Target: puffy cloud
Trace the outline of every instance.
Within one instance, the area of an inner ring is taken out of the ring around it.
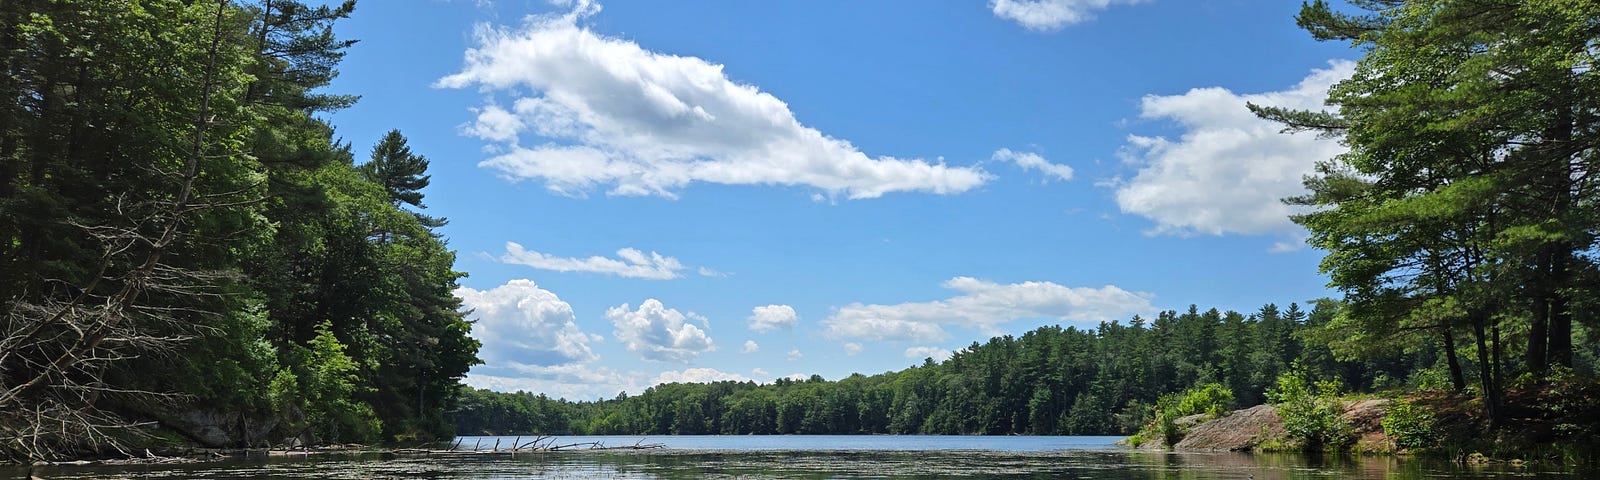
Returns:
[[[942,362],[950,358],[952,354],[951,350],[936,347],[926,346],[916,346],[905,349],[904,353],[904,357],[915,360],[922,360],[927,358],[931,358],[936,362]]]
[[[628,304],[608,309],[604,317],[615,326],[614,334],[630,352],[634,352],[649,360],[668,362],[689,363],[697,359],[700,353],[716,350],[712,340],[700,327],[684,322],[690,317],[674,309],[667,308],[659,301],[652,298],[644,301],[637,310],[631,310]],[[694,316],[704,322],[703,317]]]
[[[1070,166],[1052,163],[1036,153],[1024,152],[1016,152],[1006,148],[1002,148],[993,153],[990,160],[1012,162],[1024,170],[1036,170],[1043,174],[1065,181],[1072,179],[1074,171]]]
[[[963,326],[991,330],[1000,324],[1023,318],[1052,318],[1070,321],[1093,321],[1114,320],[1136,313],[1149,313],[1155,310],[1151,303],[1152,294],[1131,292],[1109,285],[1099,288],[1080,287],[1070,288],[1050,282],[1032,282],[1001,284],[969,277],[957,277],[943,283],[944,287],[958,291],[961,295],[944,300],[883,305],[852,304],[836,309],[831,316],[821,322],[830,337],[874,340],[939,341],[949,337],[942,325]]]
[[[1078,23],[1092,19],[1094,11],[1103,10],[1113,5],[1139,3],[1145,0],[990,0],[990,6],[993,14],[1001,18],[1014,21],[1030,30],[1041,31],[1057,30],[1064,26]]]
[[[753,340],[747,340],[744,344],[741,353],[751,353],[758,352],[760,348],[759,344]]]
[[[660,373],[655,379],[653,383],[658,385],[668,383],[708,383],[720,381],[732,381],[743,382],[752,381],[752,379],[740,374],[724,372],[710,368],[688,368],[681,371],[668,371]]]
[[[617,258],[594,256],[583,258],[558,257],[526,249],[516,242],[506,242],[507,252],[500,257],[501,262],[528,266],[538,269],[562,272],[585,272],[607,274],[630,278],[653,279],[660,280],[681,278],[685,267],[678,259],[651,252],[647,255],[641,251],[631,248],[624,248],[617,251]]]
[[[477,290],[466,287],[457,288],[453,293],[462,300],[464,306],[473,310],[472,336],[482,342],[480,357],[491,365],[508,362],[532,365],[557,365],[586,362],[598,359],[587,344],[595,338],[582,331],[576,324],[572,307],[553,293],[538,287],[532,280],[518,279],[488,290]]]
[[[842,348],[848,356],[853,356],[859,354],[864,350],[864,346],[860,343],[852,342],[847,342],[842,345]]]
[[[789,305],[767,305],[753,308],[752,314],[749,318],[749,328],[754,331],[768,331],[792,328],[798,321],[798,316],[795,310]]]
[[[608,186],[610,194],[675,196],[674,191],[694,182],[736,185],[774,185],[807,186],[855,199],[872,198],[893,192],[961,193],[984,184],[990,176],[978,168],[949,166],[924,160],[866,155],[850,143],[801,124],[784,102],[754,86],[732,82],[720,66],[699,58],[651,52],[630,41],[600,35],[578,25],[578,20],[598,10],[593,3],[580,3],[572,15],[532,17],[523,28],[478,27],[475,47],[466,52],[463,69],[436,82],[442,88],[478,87],[487,94],[514,98],[508,107],[494,98],[478,109],[478,119],[462,128],[466,133],[493,143],[497,155],[478,164],[512,180],[538,180],[554,193],[581,195],[597,186]]]
[[[515,139],[518,131],[522,130],[524,126],[518,117],[496,105],[489,105],[477,110],[478,115],[476,120],[473,124],[463,126],[463,132],[473,136],[488,140],[501,141],[510,141]]]
[[[786,353],[786,357],[788,361],[793,361],[801,359],[804,355],[800,350],[796,349],[792,349]]]
[[[1176,96],[1146,96],[1141,103],[1141,118],[1174,120],[1184,132],[1175,140],[1159,136],[1129,136],[1123,157],[1140,168],[1132,180],[1113,181],[1117,203],[1123,212],[1140,215],[1156,222],[1151,234],[1275,234],[1298,237],[1303,231],[1289,220],[1289,215],[1302,211],[1282,203],[1279,199],[1304,193],[1302,177],[1313,172],[1316,162],[1331,158],[1347,150],[1337,140],[1317,138],[1314,133],[1283,134],[1281,125],[1257,118],[1246,107],[1246,103],[1320,111],[1329,88],[1354,73],[1354,63],[1334,60],[1327,69],[1315,70],[1297,85],[1284,91],[1241,95],[1222,88],[1197,88]]]

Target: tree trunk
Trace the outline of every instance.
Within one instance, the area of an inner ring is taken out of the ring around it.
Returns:
[[[1549,364],[1569,368],[1573,366],[1572,351],[1572,314],[1567,292],[1556,290],[1550,302],[1550,319],[1548,327],[1548,347],[1547,352]],[[1564,249],[1560,250],[1552,263],[1555,277],[1561,286],[1568,286],[1572,278],[1569,267],[1570,262],[1566,252],[1571,251],[1570,242],[1563,242]]]
[[[1491,429],[1499,428],[1500,420],[1500,395],[1493,379],[1493,366],[1489,357],[1490,348],[1486,332],[1486,314],[1481,311],[1475,311],[1469,316],[1473,335],[1476,345],[1476,355],[1478,362],[1478,378],[1483,397],[1485,413],[1489,420]]]
[[[1455,346],[1453,332],[1450,326],[1446,325],[1441,331],[1446,355],[1446,359],[1454,392],[1461,392],[1466,390],[1466,382],[1458,358],[1457,350]]]
[[[1551,257],[1549,244],[1540,247],[1535,257],[1534,278],[1531,283],[1531,312],[1525,361],[1529,370],[1537,375],[1546,371],[1548,366],[1547,348],[1547,326],[1551,311],[1551,294],[1549,270]]]
[[[1574,165],[1574,158],[1580,158],[1587,148],[1572,142],[1576,125],[1572,99],[1563,99],[1567,102],[1554,109],[1556,116],[1547,137],[1547,144],[1540,147],[1550,149],[1550,190],[1551,195],[1550,218],[1569,231],[1591,228],[1586,222],[1570,218],[1576,206],[1573,190],[1575,174],[1585,174],[1587,168]],[[1570,270],[1570,262],[1578,247],[1569,238],[1547,243],[1546,293],[1550,298],[1546,338],[1532,340],[1547,341],[1546,356],[1546,365],[1553,364],[1568,367],[1572,366],[1571,351],[1571,312],[1566,290],[1572,286],[1573,276]]]
[[[1525,359],[1528,370],[1536,374],[1541,374],[1546,371],[1549,364],[1549,358],[1547,354],[1547,344],[1552,340],[1548,338],[1547,329],[1551,303],[1550,298],[1541,294],[1536,294],[1532,301],[1532,313],[1529,327],[1527,348]]]

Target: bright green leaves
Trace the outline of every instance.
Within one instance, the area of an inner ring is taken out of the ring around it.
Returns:
[[[299,407],[305,413],[307,425],[318,440],[337,442],[370,442],[378,439],[382,424],[371,407],[359,401],[356,397],[362,390],[359,365],[346,353],[346,347],[334,336],[330,322],[324,321],[316,326],[316,335],[306,347],[296,346],[290,357],[293,362],[289,368],[276,374],[268,389],[275,401]]]
[[[1436,419],[1432,411],[1425,406],[1407,400],[1396,400],[1388,406],[1381,424],[1385,435],[1393,441],[1396,447],[1404,449],[1416,449],[1432,447],[1438,442],[1439,435],[1436,428]]]
[[[1160,397],[1155,408],[1155,420],[1136,435],[1140,439],[1140,443],[1160,437],[1165,445],[1170,446],[1177,444],[1187,433],[1189,427],[1198,422],[1221,417],[1233,407],[1234,395],[1227,387],[1220,383],[1213,382],[1195,386],[1182,392],[1167,394]],[[1202,415],[1201,419],[1180,424],[1179,419],[1194,415]]]
[[[1343,418],[1344,409],[1338,397],[1342,386],[1337,380],[1312,381],[1302,369],[1296,368],[1278,377],[1276,388],[1268,392],[1268,396],[1276,403],[1278,413],[1283,420],[1286,433],[1290,438],[1301,442],[1301,447],[1308,451],[1336,450],[1354,441],[1355,437],[1348,421]]]

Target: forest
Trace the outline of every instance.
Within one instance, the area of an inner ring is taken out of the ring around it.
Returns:
[[[1282,376],[1294,374],[1337,383],[1347,392],[1386,392],[1453,388],[1441,343],[1427,340],[1409,349],[1386,349],[1371,355],[1351,356],[1348,343],[1327,341],[1326,332],[1341,310],[1341,302],[1320,299],[1308,313],[1293,302],[1284,310],[1271,303],[1248,315],[1211,310],[1164,311],[1151,321],[1135,317],[1127,323],[1106,322],[1093,329],[1042,327],[1017,337],[1002,336],[968,346],[940,363],[930,359],[904,370],[868,376],[857,374],[831,382],[814,375],[808,379],[782,379],[770,384],[726,381],[706,384],[663,384],[631,396],[624,391],[612,400],[573,403],[530,392],[506,393],[466,388],[453,418],[460,435],[571,434],[575,435],[832,434],[1130,435],[1156,420],[1158,405],[1178,392],[1217,383],[1227,390],[1227,409],[1264,404]],[[1579,369],[1593,373],[1597,359],[1592,348],[1578,356]]]
[[[1042,327],[1017,337],[1004,336],[973,344],[939,363],[932,359],[900,371],[828,381],[814,375],[808,379],[780,379],[771,385],[729,381],[706,384],[669,384],[654,386],[639,394],[596,402],[567,402],[534,394],[466,390],[454,418],[459,434],[513,434],[536,433],[601,434],[963,434],[1104,435],[1133,433],[1151,420],[1151,408],[1162,395],[1202,383],[1223,382],[1236,391],[1241,405],[1260,404],[1267,388],[1282,373],[1298,366],[1360,386],[1400,384],[1438,359],[1431,349],[1360,364],[1335,361],[1327,347],[1301,341],[1299,333],[1329,322],[1333,302],[1323,302],[1308,313],[1295,304],[1281,310],[1270,303],[1250,315],[1214,310],[1167,311],[1150,321],[1136,317],[1127,323],[1109,322],[1092,329]]]
[[[0,10],[0,137],[0,377],[0,459],[42,459],[178,442],[217,447],[258,447],[294,436],[306,442],[373,442],[440,438],[454,432],[446,417],[478,347],[452,290],[464,274],[453,270],[455,255],[435,229],[446,221],[423,214],[428,162],[396,131],[358,147],[339,138],[321,114],[351,105],[358,97],[323,92],[345,50],[355,42],[334,36],[332,25],[352,12],[355,3],[309,6],[300,2],[7,0]]]

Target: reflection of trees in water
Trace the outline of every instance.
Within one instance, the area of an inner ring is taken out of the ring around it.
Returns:
[[[99,480],[130,478],[203,478],[233,480],[267,477],[281,479],[395,479],[423,477],[442,480],[492,478],[639,479],[762,478],[807,479],[860,478],[895,479],[925,478],[1002,479],[1086,478],[1116,480],[1205,480],[1238,479],[1275,480],[1364,478],[1394,480],[1437,478],[1498,477],[1512,472],[1519,478],[1580,478],[1572,474],[1536,474],[1501,466],[1470,468],[1432,460],[1349,456],[1307,456],[1295,454],[1191,453],[1103,450],[1070,450],[1051,452],[935,451],[694,451],[654,450],[646,452],[567,452],[509,455],[365,455],[257,459],[182,465],[105,466],[66,466],[42,468],[38,473],[45,478],[77,478]],[[884,442],[895,442],[894,437],[882,437]]]

